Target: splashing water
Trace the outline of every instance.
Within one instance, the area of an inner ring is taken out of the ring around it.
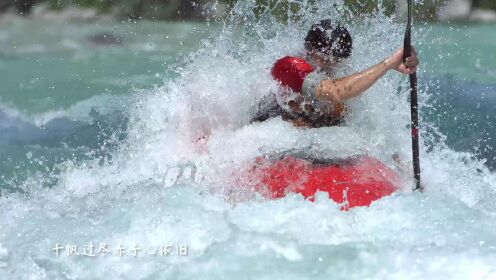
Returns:
[[[392,166],[391,155],[398,152],[405,159],[410,158],[409,109],[405,79],[396,73],[389,73],[363,95],[350,103],[351,113],[346,120],[346,126],[303,130],[295,128],[278,118],[262,123],[248,123],[259,101],[276,86],[268,74],[272,64],[278,57],[302,52],[302,38],[312,22],[324,18],[331,18],[347,24],[354,39],[353,56],[338,69],[338,76],[349,74],[379,62],[402,44],[403,27],[379,13],[368,18],[351,18],[340,1],[291,1],[300,8],[289,15],[287,24],[280,23],[272,13],[278,6],[257,6],[255,1],[242,1],[236,5],[219,33],[203,43],[202,48],[188,57],[188,63],[177,69],[179,77],[145,94],[137,93],[129,117],[126,141],[120,141],[110,160],[98,159],[63,163],[52,188],[41,188],[47,178],[33,175],[20,187],[24,191],[0,197],[0,279],[7,279],[181,279],[313,279],[317,278],[350,279],[410,279],[427,278],[450,279],[494,279],[496,275],[496,183],[495,178],[481,162],[473,160],[471,154],[451,151],[433,130],[423,131],[422,167],[426,192],[422,194],[404,191],[376,202],[370,207],[341,212],[340,206],[320,194],[313,204],[294,194],[275,202],[256,199],[235,205],[230,204],[225,194],[244,187],[232,183],[229,176],[262,155],[297,151],[324,158],[342,157],[367,153]],[[150,254],[151,249],[162,248],[167,245],[172,255]],[[79,256],[66,256],[66,244],[77,246]],[[427,107],[430,92],[422,92],[421,106]],[[101,245],[105,243],[112,252],[102,256]],[[115,250],[120,246],[127,248],[121,257]],[[94,257],[82,255],[90,252],[90,243],[94,246]],[[141,249],[134,258],[132,249],[135,245]],[[63,246],[57,258],[57,244]]]

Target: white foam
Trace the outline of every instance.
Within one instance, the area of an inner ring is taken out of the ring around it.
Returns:
[[[397,91],[397,85],[405,82],[397,73],[388,74],[364,95],[350,104],[352,114],[346,120],[346,126],[316,129],[297,129],[278,118],[263,123],[247,124],[255,106],[274,86],[268,72],[273,61],[284,54],[297,52],[308,24],[323,17],[340,18],[340,10],[329,9],[330,1],[322,1],[316,13],[305,13],[301,22],[281,25],[266,13],[258,22],[251,12],[255,1],[240,1],[221,33],[205,43],[200,51],[191,55],[190,62],[180,70],[180,77],[144,94],[137,93],[137,101],[129,112],[131,117],[127,140],[121,144],[110,162],[90,161],[64,164],[56,186],[50,189],[40,188],[42,180],[32,176],[23,187],[27,195],[15,194],[0,199],[0,242],[10,249],[10,263],[15,264],[14,277],[35,279],[70,277],[74,278],[193,279],[201,275],[205,279],[234,278],[275,279],[331,278],[336,279],[490,279],[496,277],[496,237],[495,176],[468,154],[454,152],[441,143],[428,150],[423,141],[421,153],[426,193],[400,192],[374,203],[368,208],[358,208],[345,212],[321,193],[313,204],[296,195],[275,201],[253,200],[233,206],[223,195],[230,186],[229,178],[236,169],[241,168],[263,154],[302,150],[321,157],[343,157],[366,152],[391,165],[391,155],[397,151],[404,159],[410,158],[409,113],[406,90]],[[355,41],[354,57],[339,72],[345,74],[376,63],[401,45],[402,29],[383,16],[379,15],[350,25]],[[189,245],[188,257],[100,257],[94,260],[67,256],[55,257],[52,250],[56,243],[85,245],[89,242],[149,246],[158,246],[169,243]],[[427,93],[422,92],[420,102],[425,102]],[[423,133],[424,140],[433,135]]]

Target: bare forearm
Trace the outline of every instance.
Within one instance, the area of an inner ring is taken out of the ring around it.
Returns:
[[[389,70],[391,69],[386,60],[366,70],[338,80],[335,82],[341,101],[344,101],[359,95],[368,89],[380,78]]]
[[[363,71],[337,80],[324,80],[319,85],[316,93],[318,97],[330,101],[345,101],[359,95],[368,89],[391,68],[391,64],[388,59],[387,59],[382,62]]]

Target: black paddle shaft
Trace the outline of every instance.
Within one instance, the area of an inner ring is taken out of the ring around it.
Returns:
[[[417,88],[417,77],[416,73],[409,74],[410,88],[411,118],[411,128],[412,144],[413,166],[414,176],[416,183],[414,190],[422,191],[420,171],[419,146],[419,116],[418,111]],[[412,51],[411,40],[411,28],[412,6],[412,0],[408,0],[408,19],[406,33],[405,31],[403,57],[404,61],[410,56]]]

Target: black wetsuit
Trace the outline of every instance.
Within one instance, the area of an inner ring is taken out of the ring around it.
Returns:
[[[258,105],[257,112],[250,122],[262,122],[274,117],[281,116],[283,120],[287,121],[296,120],[301,120],[309,124],[315,128],[333,126],[338,126],[343,124],[344,122],[342,117],[338,118],[333,116],[316,114],[312,115],[311,113],[303,112],[299,113],[293,112],[289,113],[280,106],[275,97],[271,95],[264,98]]]

